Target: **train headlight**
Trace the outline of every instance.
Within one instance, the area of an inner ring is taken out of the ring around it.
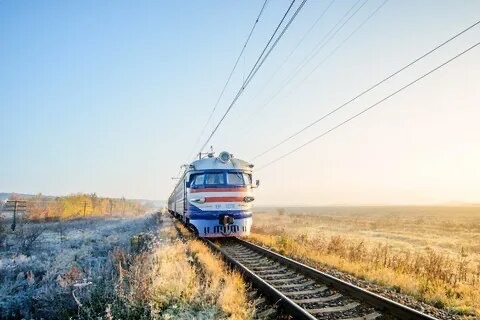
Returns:
[[[190,201],[196,203],[205,203],[206,201],[206,199],[204,198],[193,198],[195,199],[191,199]]]
[[[248,196],[246,197],[244,197],[244,201],[246,202],[250,202],[254,201],[254,197]]]
[[[224,151],[219,154],[218,159],[223,163],[225,163],[229,161],[230,159],[231,161],[231,154],[225,151]]]

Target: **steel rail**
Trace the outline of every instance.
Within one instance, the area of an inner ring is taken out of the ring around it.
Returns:
[[[237,238],[229,238],[229,241],[233,241],[242,246],[253,251],[266,258],[273,260],[279,264],[294,270],[298,273],[326,285],[347,296],[353,298],[374,308],[384,315],[392,316],[401,319],[416,319],[435,320],[436,318],[404,305],[364,289],[306,265],[267,249],[247,241]],[[319,319],[310,313],[265,280],[263,278],[236,259],[230,254],[210,240],[203,238],[204,242],[215,252],[219,253],[229,265],[238,270],[244,277],[247,281],[251,282],[253,286],[257,288],[268,298],[281,304],[285,311],[289,313],[296,319]]]
[[[247,241],[241,239],[235,238],[235,241],[246,247],[250,248],[255,251],[295,270],[299,273],[310,277],[332,287],[341,292],[365,302],[382,311],[387,312],[392,315],[401,319],[422,319],[435,320],[436,318],[404,305],[379,295],[371,292],[321,271],[315,269],[299,262],[262,247]]]
[[[311,320],[318,319],[287,297],[281,292],[269,284],[251,270],[240,263],[230,255],[212,242],[211,240],[204,238],[203,241],[215,252],[219,253],[230,266],[237,270],[255,287],[260,290],[262,294],[273,301],[279,302],[286,311],[296,319],[307,319]]]
[[[242,239],[232,237],[219,240],[229,241],[255,253],[258,257],[250,257],[245,253],[239,253],[245,257],[242,262],[224,249],[222,244],[218,245],[208,238],[201,238],[206,245],[214,252],[218,254],[229,265],[241,273],[243,277],[262,293],[266,298],[282,306],[285,311],[296,319],[321,319],[313,314],[311,310],[305,308],[299,305],[310,300],[314,302],[320,298],[297,300],[286,295],[292,296],[292,292],[283,292],[278,288],[274,287],[272,279],[265,279],[279,274],[274,273],[260,275],[267,270],[277,268],[273,266],[260,266],[249,268],[246,264],[253,261],[259,261],[264,258],[272,260],[284,270],[283,276],[290,276],[294,274],[289,269],[309,279],[317,284],[324,285],[337,291],[331,296],[343,296],[354,299],[372,308],[381,313],[380,317],[394,318],[410,320],[418,319],[425,320],[437,320],[437,318],[369,291],[321,271],[265,248]],[[277,280],[291,287],[289,281],[294,282],[291,278]],[[365,315],[348,319],[369,319]],[[179,232],[178,226],[174,225]],[[187,228],[191,233],[193,231]]]

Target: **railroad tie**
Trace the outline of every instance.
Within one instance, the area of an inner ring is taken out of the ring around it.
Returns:
[[[357,302],[354,302],[341,306],[327,307],[315,309],[307,309],[308,312],[312,314],[330,313],[335,312],[339,312],[348,311],[353,309],[360,305],[361,304]]]
[[[344,296],[343,295],[339,293],[337,293],[330,295],[331,296],[312,298],[304,299],[297,299],[299,300],[293,299],[294,302],[298,304],[317,303],[322,303],[332,301],[340,298]]]
[[[241,259],[239,260],[243,263],[253,263],[266,262],[271,263],[269,259],[268,261],[268,258],[262,257],[258,258],[249,258]]]
[[[250,259],[257,258],[257,259],[266,258],[262,256],[257,254],[243,254],[231,253],[232,256],[238,259]]]
[[[304,276],[298,275],[296,277],[292,278],[287,278],[273,279],[269,279],[271,280],[266,279],[268,283],[274,284],[289,283],[294,281],[303,280],[305,279]]]
[[[260,254],[255,251],[249,250],[242,251],[244,250],[238,250],[229,248],[228,251],[229,252],[236,255],[258,255]]]
[[[270,278],[277,278],[286,277],[297,274],[297,273],[293,271],[283,272],[274,272],[265,271],[261,272],[257,272],[261,275],[261,277],[266,279],[267,280]]]
[[[255,270],[255,271],[259,276],[264,277],[262,276],[267,276],[271,274],[283,274],[281,273],[287,271],[287,268],[271,268],[269,269]],[[252,270],[256,269],[252,267]]]
[[[358,317],[349,318],[341,319],[342,320],[373,320],[382,316],[381,314],[377,312],[374,312],[367,315]]]
[[[263,270],[263,271],[268,270],[280,270],[281,266],[277,265],[263,265],[259,266],[253,266],[249,268],[257,272]],[[244,263],[242,262],[241,262],[242,264]],[[285,267],[284,269],[286,269]]]
[[[305,295],[315,294],[328,290],[328,287],[326,286],[322,286],[320,287],[315,289],[309,290],[297,291],[284,293],[285,295],[289,297]]]
[[[315,281],[311,280],[307,280],[309,281],[302,283],[290,284],[286,284],[275,286],[279,289],[285,289],[294,288],[305,287],[310,285],[315,284]]]
[[[307,318],[334,318],[340,320],[380,320],[383,316],[383,312],[399,319],[427,319],[434,320],[435,318],[357,287],[333,276],[322,272],[249,242],[236,238],[228,242],[224,242],[221,247],[205,240],[210,246],[231,259],[233,264],[241,270],[245,271],[244,276],[251,280],[263,294],[273,296],[281,304],[291,309],[294,314]],[[341,293],[331,288],[336,287]],[[366,294],[369,299],[362,297]],[[257,281],[259,277],[263,282]]]

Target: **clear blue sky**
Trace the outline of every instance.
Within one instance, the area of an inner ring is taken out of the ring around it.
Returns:
[[[0,191],[53,194],[92,192],[107,196],[164,199],[168,196],[180,164],[185,163],[263,2],[258,1],[17,1],[0,1]],[[257,195],[259,203],[299,204],[421,203],[457,201],[480,201],[480,130],[478,126],[480,97],[480,49],[476,49],[443,70],[351,124],[258,174],[263,183]],[[262,107],[308,53],[355,1],[338,0],[285,65],[281,64],[328,2],[310,0],[211,142],[218,151],[225,149],[246,160],[415,58],[480,18],[480,1],[407,1],[391,0],[356,34],[304,82],[299,81],[383,1],[369,0],[353,19],[267,107]],[[305,135],[256,162],[258,166],[327,129],[480,39],[480,26],[459,40]],[[229,88],[214,117],[217,121],[288,5],[288,1],[270,0]]]

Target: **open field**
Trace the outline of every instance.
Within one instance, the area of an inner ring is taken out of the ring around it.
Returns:
[[[259,208],[254,220],[254,226],[251,239],[271,247],[276,250],[319,267],[331,267],[393,289],[457,314],[480,316],[480,207],[341,207],[319,208]]]
[[[109,218],[93,218],[63,222],[21,223],[13,233],[10,229],[9,223],[3,223],[2,238],[0,242],[0,318],[34,318],[61,319],[76,315],[78,311],[78,306],[73,297],[73,290],[77,288],[77,295],[82,295],[104,276],[112,270],[112,254],[119,250],[129,250],[131,237],[142,232],[148,231],[156,225],[154,216],[148,215],[129,219]]]
[[[204,244],[194,239],[180,241],[170,218],[155,214],[124,218],[89,218],[77,220],[51,222],[21,223],[13,233],[9,228],[10,222],[3,218],[0,246],[0,319],[153,319],[249,319],[253,317],[255,307],[247,298],[245,284],[238,274],[230,272]]]

